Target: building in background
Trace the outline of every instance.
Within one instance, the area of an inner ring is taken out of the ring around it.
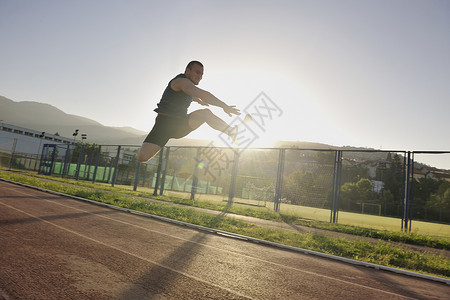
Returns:
[[[29,154],[35,154],[40,153],[42,146],[47,143],[62,144],[76,144],[76,139],[64,137],[58,135],[21,127],[5,123],[1,123],[0,128],[0,152],[6,152],[11,153],[12,151]]]

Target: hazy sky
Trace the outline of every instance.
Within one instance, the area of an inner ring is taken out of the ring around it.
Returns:
[[[346,145],[387,149],[414,150],[450,150],[450,0],[374,0],[213,1],[177,1],[98,0],[92,1],[0,0],[0,94],[15,101],[36,101],[52,104],[67,113],[88,117],[108,126],[130,126],[146,131],[154,124],[154,110],[169,79],[183,71],[188,61],[195,59],[204,62],[205,72],[200,87],[210,91],[226,103],[245,108],[263,91],[283,112],[268,122],[260,139],[261,144],[279,139],[327,143],[336,146]],[[207,139],[218,134],[204,126],[188,137]],[[212,110],[231,121],[219,108]],[[193,103],[192,109],[204,108]]]

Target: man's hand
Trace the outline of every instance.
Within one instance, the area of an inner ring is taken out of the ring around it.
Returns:
[[[232,114],[239,115],[241,114],[239,110],[239,109],[236,108],[236,106],[225,106],[227,107],[223,107],[224,112],[228,114],[231,118]]]

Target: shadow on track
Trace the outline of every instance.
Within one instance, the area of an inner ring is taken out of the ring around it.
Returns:
[[[164,299],[164,295],[172,295],[179,293],[184,293],[178,295],[177,298],[184,299],[193,299],[198,297],[197,292],[190,288],[193,279],[180,274],[187,270],[192,261],[198,256],[204,246],[201,244],[207,240],[210,233],[198,232],[190,240],[185,242],[172,252],[166,256],[166,258],[158,262],[159,265],[154,265],[143,275],[134,281],[132,286],[123,292],[117,299],[134,299],[138,298],[153,299]],[[221,290],[219,295],[217,289],[214,285],[203,284],[202,291],[203,295],[215,295],[221,299],[236,299],[240,298],[245,299],[225,290]],[[226,216],[228,208],[225,208],[220,215],[217,216],[210,222],[214,224],[220,224],[221,220]],[[196,274],[189,274],[195,277]]]

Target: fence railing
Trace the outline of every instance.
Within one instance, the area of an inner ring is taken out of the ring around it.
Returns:
[[[423,157],[446,160],[450,159],[450,152],[431,152],[364,150],[273,148],[269,149],[240,149],[209,147],[166,147],[147,163],[141,164],[136,159],[139,146],[74,144],[43,144],[41,155],[18,152],[17,141],[10,141],[10,150],[0,149],[1,167],[33,170],[48,175],[126,186],[136,191],[146,191],[158,195],[172,195],[193,200],[203,199],[225,202],[229,205],[246,205],[261,209],[272,209],[279,212],[296,216],[305,220],[318,220],[327,222],[370,226],[389,229],[393,226],[411,232],[411,220],[444,224],[450,222],[450,172],[420,163]]]

